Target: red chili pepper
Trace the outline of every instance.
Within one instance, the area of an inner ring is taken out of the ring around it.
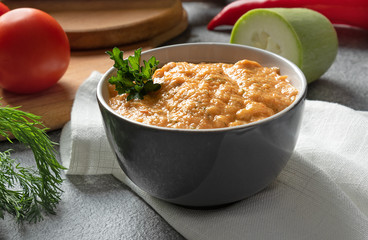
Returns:
[[[9,11],[10,9],[4,4],[0,2],[0,16]]]
[[[334,24],[342,24],[368,29],[368,0],[238,0],[229,4],[209,22],[207,26],[208,30],[213,30],[215,27],[223,25],[234,25],[239,18],[248,11],[257,8],[273,8],[277,7],[286,8],[306,8],[317,11],[325,16]]]

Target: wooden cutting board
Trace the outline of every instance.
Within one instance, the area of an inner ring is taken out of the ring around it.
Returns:
[[[69,121],[72,106],[77,89],[90,74],[94,71],[98,71],[103,73],[111,67],[113,63],[105,52],[107,50],[111,50],[112,46],[117,46],[126,53],[123,54],[127,56],[133,53],[135,49],[141,47],[145,50],[153,48],[169,40],[183,32],[188,26],[186,11],[180,8],[180,20],[176,22],[174,26],[167,28],[166,24],[163,31],[155,33],[150,37],[146,39],[134,39],[125,44],[115,44],[109,43],[109,46],[102,48],[86,50],[72,50],[70,64],[66,73],[58,83],[49,89],[35,94],[21,95],[10,93],[0,88],[0,104],[3,106],[21,106],[20,110],[33,113],[42,117],[42,121],[51,131],[63,127],[65,123]],[[133,25],[142,26],[142,22],[133,23],[126,20],[126,27],[130,29]],[[133,0],[139,4],[145,2],[147,7],[153,1]],[[124,22],[119,22],[121,28],[124,28]],[[146,22],[147,25],[151,26],[152,22]],[[120,36],[115,39],[119,42]],[[122,4],[128,1],[122,0]],[[65,2],[63,1],[52,1],[55,2]],[[96,28],[100,27],[96,23]],[[102,32],[105,28],[100,28]],[[133,4],[131,8],[135,9]],[[9,4],[11,8],[14,6]],[[158,0],[158,2],[165,2]],[[175,2],[170,0],[169,2]]]
[[[128,44],[152,38],[173,28],[183,20],[182,17],[183,8],[180,0],[65,0],[61,1],[49,0],[2,0],[10,9],[22,7],[32,7],[46,11],[58,21],[69,37],[71,49],[83,49],[100,48]]]

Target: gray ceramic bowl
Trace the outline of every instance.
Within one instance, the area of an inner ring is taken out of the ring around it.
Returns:
[[[109,77],[116,72],[113,68],[106,72],[100,82],[97,89],[97,98],[103,118],[107,136],[123,170],[132,181],[143,190],[155,197],[176,204],[194,207],[215,206],[234,202],[248,197],[262,190],[274,180],[285,166],[293,151],[298,137],[306,92],[307,84],[303,73],[291,62],[275,54],[258,49],[239,45],[215,43],[196,43],[169,46],[154,49],[142,53],[142,59],[148,60],[151,56],[155,56],[162,65],[170,61],[207,62],[221,62],[234,63],[239,60],[244,59],[254,60],[265,66],[276,66],[280,68],[281,74],[288,75],[291,82],[300,92],[293,104],[275,115],[264,120],[241,126],[216,129],[196,130],[175,129],[152,126],[136,122],[123,117],[114,112],[106,103],[109,97],[107,87]]]

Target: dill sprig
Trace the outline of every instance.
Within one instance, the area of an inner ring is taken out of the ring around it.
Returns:
[[[10,156],[10,149],[4,152],[0,152],[0,217],[4,219],[4,211],[14,215],[18,222],[28,221],[29,222],[37,222],[43,219],[43,213],[55,214],[55,209],[60,200],[62,191],[61,186],[63,180],[61,176],[61,170],[65,169],[57,160],[55,154],[55,143],[51,141],[46,133],[46,129],[40,121],[40,117],[33,114],[22,111],[17,108],[0,106],[0,134],[12,143],[9,137],[12,134],[17,140],[30,148],[33,152],[36,168],[32,167],[22,167],[13,160]]]

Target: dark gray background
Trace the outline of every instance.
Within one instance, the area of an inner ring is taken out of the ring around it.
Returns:
[[[0,221],[0,239],[148,239],[184,239],[144,202],[125,186],[109,174],[103,176],[67,176],[63,186],[64,193],[57,209],[57,215],[46,216],[44,221],[37,224],[29,224],[17,225],[11,215],[6,215],[5,219]],[[339,51],[336,60],[328,72],[315,82],[309,85],[307,98],[311,100],[320,100],[339,103],[357,110],[368,111],[368,31],[353,28],[339,27],[337,31],[339,39]],[[228,42],[230,38],[231,27],[224,27],[216,31],[207,31],[206,24],[230,1],[217,1],[185,1],[183,4],[189,15],[189,28],[182,34],[164,45],[189,42]],[[10,148],[16,150],[12,156],[18,159],[23,163],[28,164],[32,162],[31,154],[29,150],[16,143],[12,145],[6,142],[0,142],[0,152]],[[60,137],[60,131],[54,131],[49,134],[52,140],[58,142]]]

